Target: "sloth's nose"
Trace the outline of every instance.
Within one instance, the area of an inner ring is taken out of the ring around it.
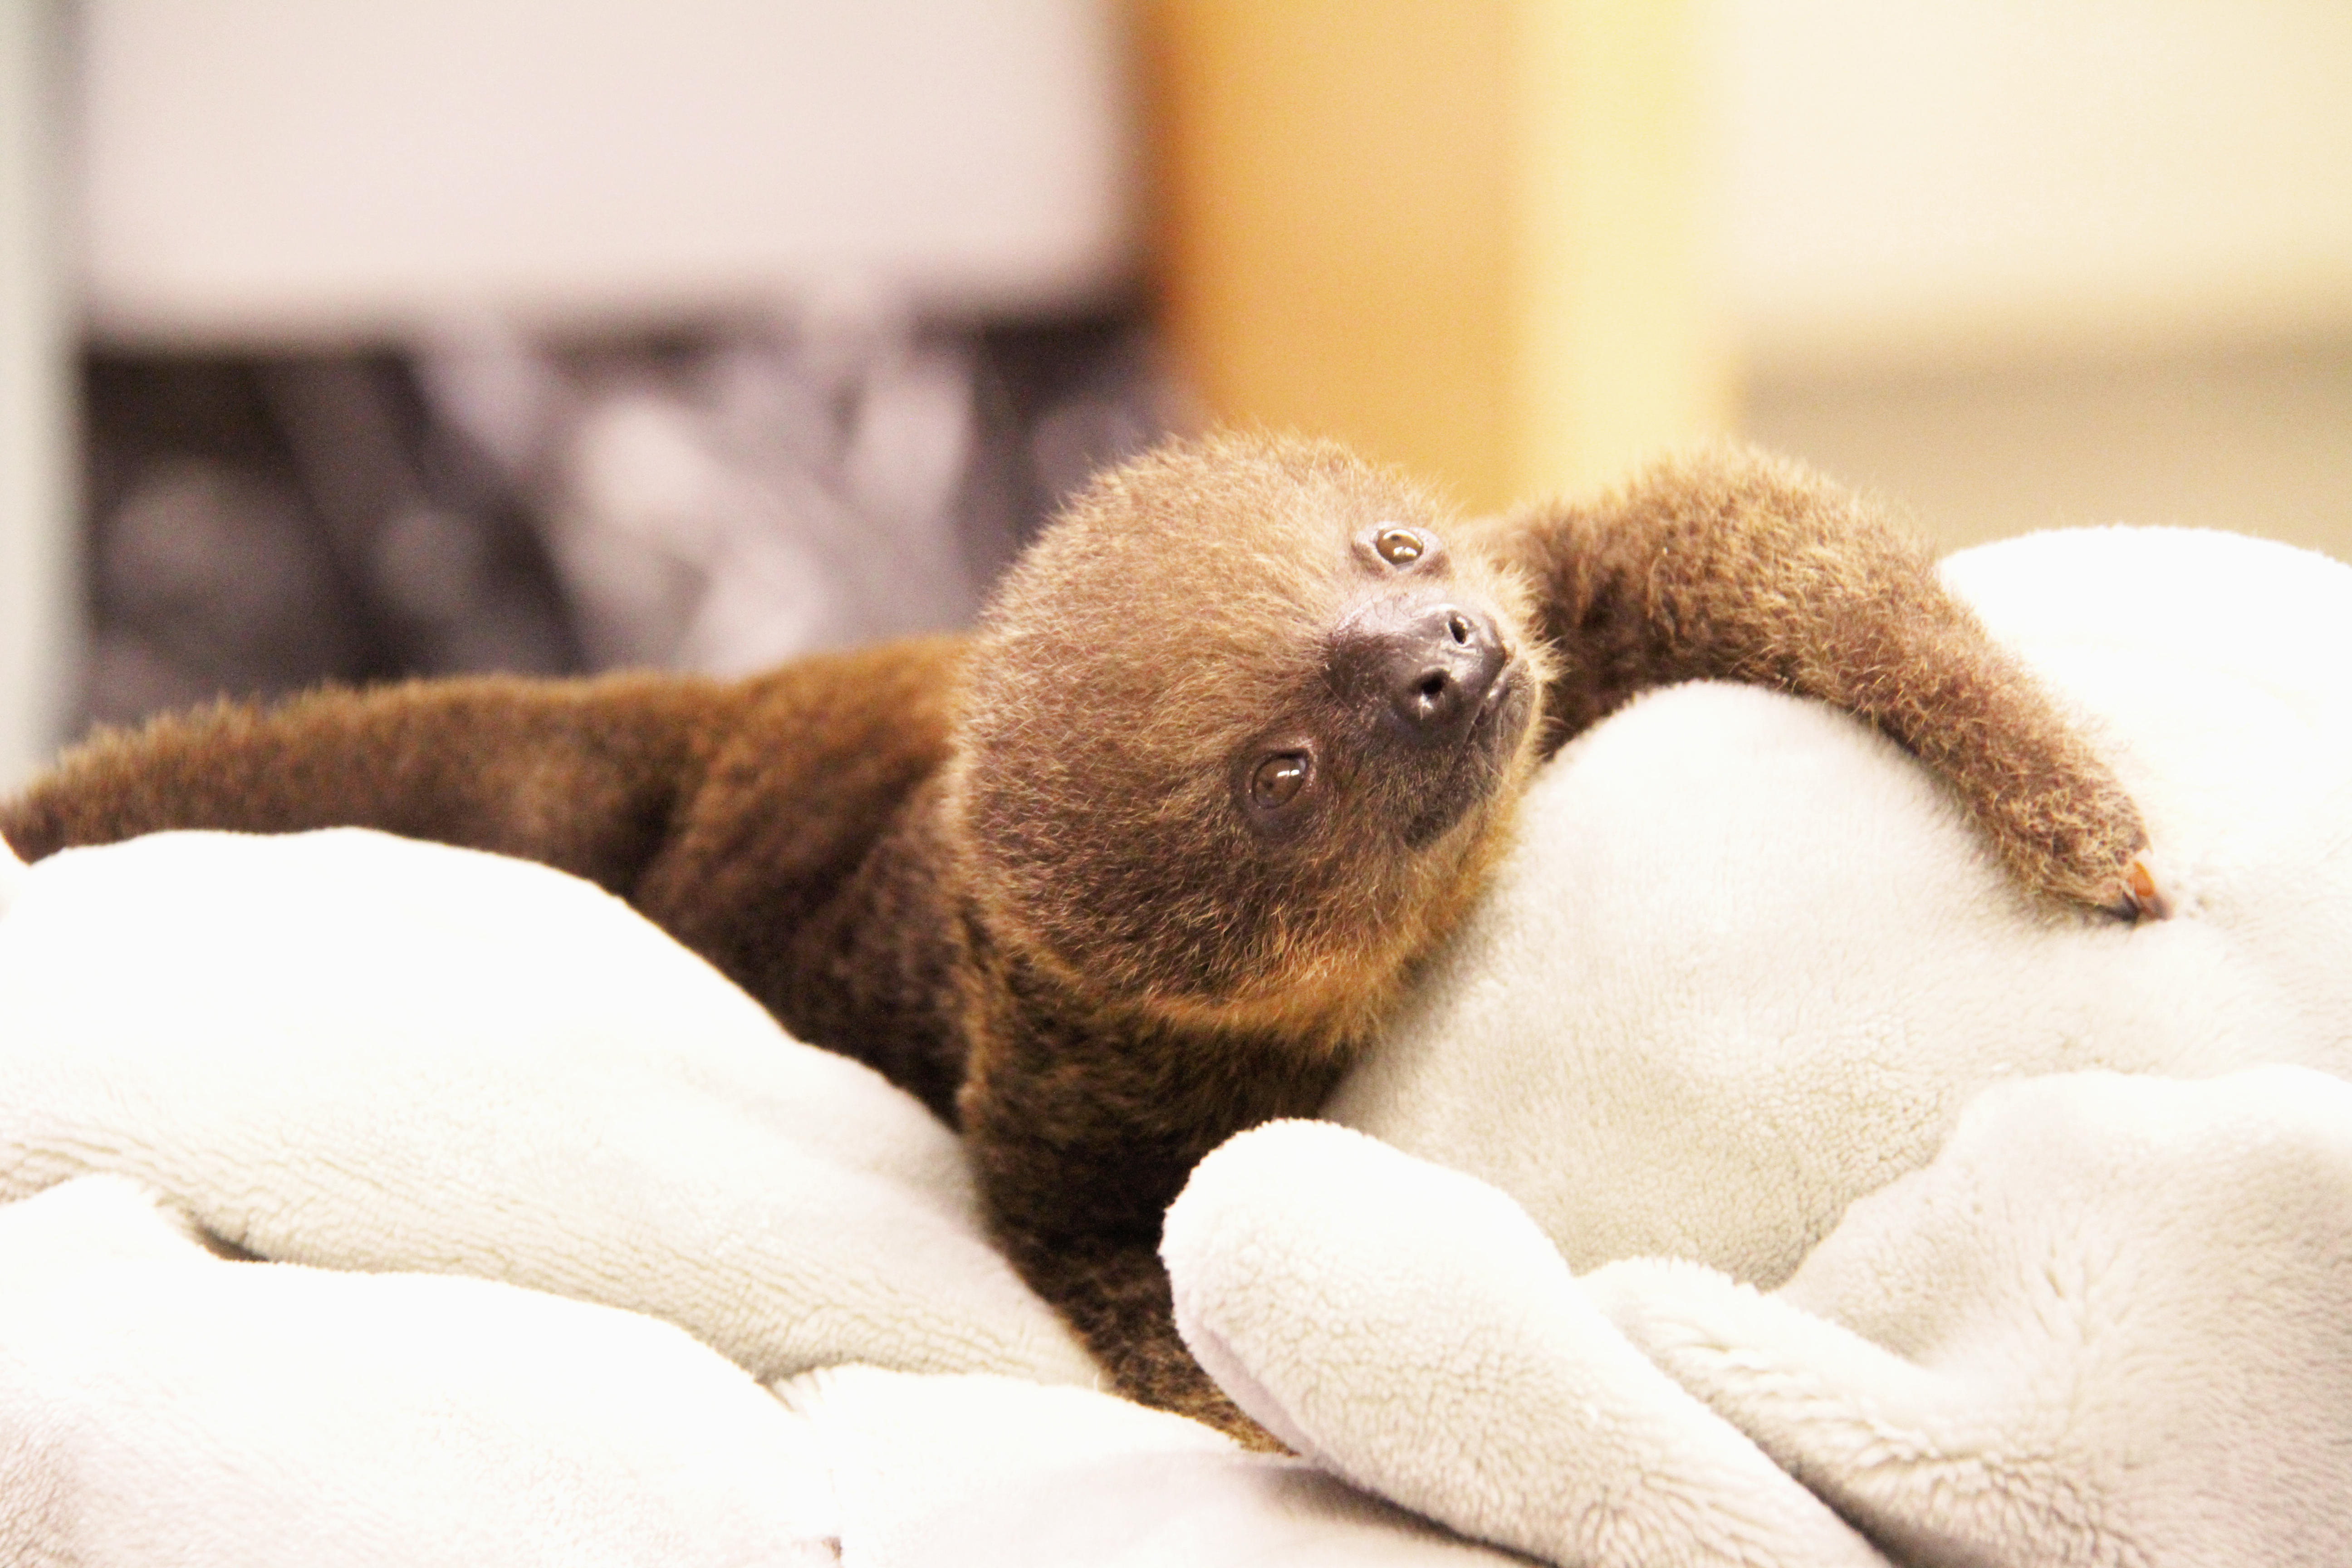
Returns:
[[[1407,735],[1418,743],[1438,747],[1458,742],[1467,731],[1508,659],[1495,620],[1485,612],[1447,603],[1418,605],[1367,631],[1355,648]]]

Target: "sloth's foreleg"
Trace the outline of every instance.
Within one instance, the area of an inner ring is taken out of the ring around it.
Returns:
[[[2148,837],[2136,805],[2074,718],[1941,583],[1927,548],[1857,497],[1792,463],[1727,446],[1654,468],[1596,504],[1539,504],[1482,525],[1473,540],[1526,574],[1537,588],[1538,627],[1557,651],[1557,672],[1546,698],[1553,747],[1645,688],[1703,678],[1747,681],[1827,701],[1872,722],[1945,779],[2019,882],[2042,895],[2138,920],[2169,912],[2147,861]]]

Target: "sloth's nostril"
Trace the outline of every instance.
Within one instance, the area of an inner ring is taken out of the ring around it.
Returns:
[[[1416,745],[1448,746],[1457,743],[1476,722],[1498,677],[1509,661],[1493,616],[1473,606],[1406,598],[1370,606],[1342,630],[1334,644],[1328,678],[1340,696],[1378,704],[1401,729],[1392,732]]]

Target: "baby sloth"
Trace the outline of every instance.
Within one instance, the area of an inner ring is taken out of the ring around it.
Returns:
[[[492,678],[313,694],[268,711],[227,705],[93,741],[0,813],[0,831],[27,857],[170,826],[284,830],[351,823],[540,858],[620,893],[754,994],[797,1036],[874,1064],[963,1131],[994,1229],[1023,1274],[1070,1320],[1125,1393],[1268,1442],[1196,1367],[1177,1337],[1157,1248],[1162,1213],[1198,1158],[1243,1127],[1314,1111],[1480,887],[1535,763],[1641,689],[1702,677],[1749,681],[1832,702],[1883,730],[1940,774],[2019,883],[2042,899],[2128,919],[2162,914],[2131,800],[2042,690],[1939,584],[1929,556],[1850,497],[1792,465],[1732,448],[1659,468],[1613,497],[1465,522],[1411,485],[1328,444],[1237,436],[1166,447],[1095,482],[1017,563],[971,640],[931,638],[800,662],[740,683],[639,674],[563,683]]]

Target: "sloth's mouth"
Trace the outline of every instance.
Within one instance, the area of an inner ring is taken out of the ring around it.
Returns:
[[[1515,752],[1534,714],[1533,686],[1525,661],[1514,657],[1494,680],[1459,743],[1425,795],[1423,807],[1408,821],[1404,834],[1409,847],[1422,848],[1458,823],[1473,807],[1491,796],[1507,774],[1507,762]]]
[[[1496,770],[1517,743],[1533,715],[1532,683],[1525,662],[1515,657],[1507,663],[1488,689],[1464,738],[1454,766],[1458,770],[1469,763],[1474,754],[1491,770]]]

